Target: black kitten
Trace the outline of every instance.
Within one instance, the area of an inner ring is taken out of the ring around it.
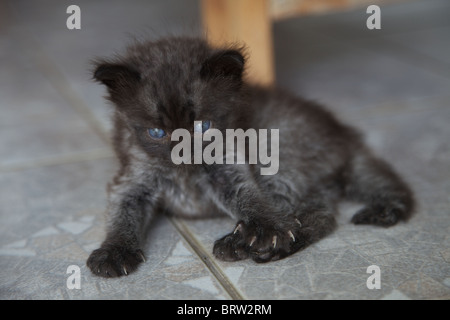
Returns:
[[[266,262],[283,258],[326,236],[335,228],[335,204],[339,198],[361,201],[367,206],[353,216],[352,223],[390,226],[409,217],[413,206],[413,198],[410,189],[385,162],[373,156],[355,130],[337,121],[333,115],[316,104],[277,90],[251,86],[243,81],[245,58],[239,48],[212,49],[203,39],[189,38],[170,38],[152,42],[140,43],[130,47],[125,55],[114,60],[97,62],[94,78],[105,85],[115,106],[113,139],[115,150],[120,161],[119,171],[108,187],[109,197],[107,235],[101,247],[90,254],[87,264],[95,275],[113,277],[130,274],[143,261],[142,240],[147,223],[159,212],[169,212],[175,215],[194,217],[226,213],[238,221],[235,229],[214,243],[213,254],[220,259],[234,261],[250,257],[257,262]],[[261,175],[262,164],[174,164],[170,151],[178,144],[170,137],[176,129],[184,128],[194,135],[194,121],[200,121],[201,131],[205,133],[214,128],[225,134],[226,129],[279,129],[279,171],[272,175]]]

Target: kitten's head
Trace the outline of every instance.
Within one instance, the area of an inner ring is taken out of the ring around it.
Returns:
[[[95,64],[94,78],[106,86],[109,94],[108,99],[115,104],[117,113],[136,136],[139,143],[151,156],[167,158],[173,145],[170,138],[171,134],[175,129],[183,128],[193,132],[194,121],[203,121],[203,130],[213,127],[223,131],[227,128],[237,128],[238,119],[243,112],[243,100],[242,79],[245,61],[241,48],[212,49],[203,39],[189,38],[168,38],[153,42],[139,43],[129,47],[126,54],[113,60],[98,60]]]

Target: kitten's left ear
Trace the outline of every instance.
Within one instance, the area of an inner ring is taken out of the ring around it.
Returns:
[[[200,72],[201,77],[205,78],[216,77],[229,77],[233,78],[237,80],[241,80],[244,68],[245,60],[243,56],[239,51],[235,50],[222,50],[215,53],[204,62]]]

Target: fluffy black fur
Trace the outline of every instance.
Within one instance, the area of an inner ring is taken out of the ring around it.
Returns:
[[[121,57],[111,60],[97,60],[94,78],[107,87],[110,99],[115,106],[113,138],[115,150],[120,161],[118,173],[108,187],[109,194],[107,235],[102,245],[90,255],[87,264],[94,274],[107,277],[122,276],[134,271],[144,259],[142,248],[145,227],[159,211],[187,217],[227,214],[239,221],[233,231],[216,241],[212,252],[220,259],[234,261],[250,257],[257,262],[266,262],[283,258],[328,235],[335,227],[336,202],[342,198],[364,202],[366,206],[352,218],[354,224],[373,224],[387,227],[409,217],[413,208],[413,196],[409,188],[387,163],[373,155],[353,128],[343,124],[321,106],[277,89],[249,85],[243,79],[245,59],[240,48],[213,49],[203,39],[179,37],[135,44]],[[174,145],[169,134],[177,128],[185,128],[192,132],[193,120],[210,120],[214,127],[223,132],[227,129],[279,129],[279,172],[271,176],[260,175],[260,165],[174,165],[169,156]],[[154,139],[148,133],[148,128],[163,128],[169,135],[161,139]]]

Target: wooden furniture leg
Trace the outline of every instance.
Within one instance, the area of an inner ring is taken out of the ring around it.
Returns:
[[[201,4],[202,10],[203,23],[208,41],[214,46],[219,46],[229,43],[238,43],[244,45],[247,49],[248,58],[247,65],[247,80],[262,85],[270,85],[274,83],[275,79],[272,37],[272,29],[269,2],[268,0],[202,0]]]

